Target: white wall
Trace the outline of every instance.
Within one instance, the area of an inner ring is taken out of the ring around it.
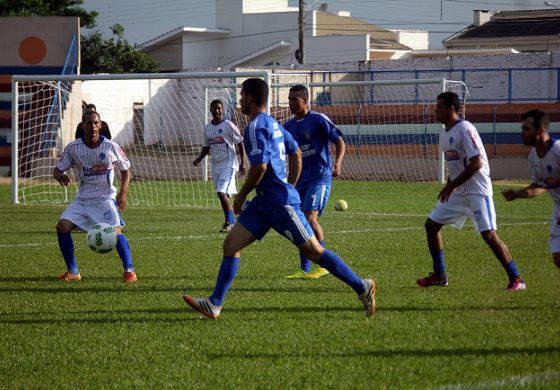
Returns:
[[[312,37],[306,38],[304,48],[305,57],[304,59],[306,64],[327,63],[348,61],[349,58],[353,61],[369,61],[369,51],[370,35],[357,35],[355,36],[328,36]],[[338,48],[335,50],[332,48]]]
[[[429,42],[428,33],[427,31],[415,30],[393,30],[397,36],[397,42],[398,42],[411,48],[414,50],[423,50],[428,49]]]

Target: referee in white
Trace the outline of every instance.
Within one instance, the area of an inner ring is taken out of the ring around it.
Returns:
[[[117,251],[121,259],[124,268],[123,281],[127,283],[137,282],[137,277],[133,267],[128,241],[120,229],[125,225],[118,211],[125,211],[130,178],[130,163],[120,146],[114,142],[100,135],[101,123],[100,113],[94,112],[85,114],[83,123],[85,132],[84,136],[69,143],[57,163],[52,176],[63,186],[67,186],[71,180],[64,172],[73,167],[79,172],[80,180],[79,190],[74,198],[62,214],[56,226],[59,246],[68,270],[58,278],[64,282],[81,280],[74,253],[74,246],[71,234],[73,229],[87,231],[93,224],[103,222],[115,226],[117,233]],[[113,184],[116,168],[120,169],[121,185],[119,192]]]

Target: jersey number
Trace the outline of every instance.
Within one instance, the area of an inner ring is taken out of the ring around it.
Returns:
[[[284,161],[286,160],[286,151],[284,142],[282,142],[278,144],[278,146],[280,157],[281,160]]]

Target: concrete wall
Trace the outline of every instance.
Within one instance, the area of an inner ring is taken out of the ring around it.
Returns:
[[[367,33],[366,35],[342,36],[336,36],[328,37],[324,36],[307,38],[305,42],[305,62],[308,64],[339,62],[345,61],[346,59],[351,58],[357,61],[369,61],[369,45],[370,37]],[[339,48],[338,50],[332,50],[333,46]]]

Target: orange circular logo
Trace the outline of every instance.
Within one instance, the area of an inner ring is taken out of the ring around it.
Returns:
[[[19,54],[22,60],[27,63],[32,65],[37,64],[44,60],[46,56],[47,52],[47,46],[43,40],[35,36],[31,36],[26,38],[22,40],[19,46]]]

